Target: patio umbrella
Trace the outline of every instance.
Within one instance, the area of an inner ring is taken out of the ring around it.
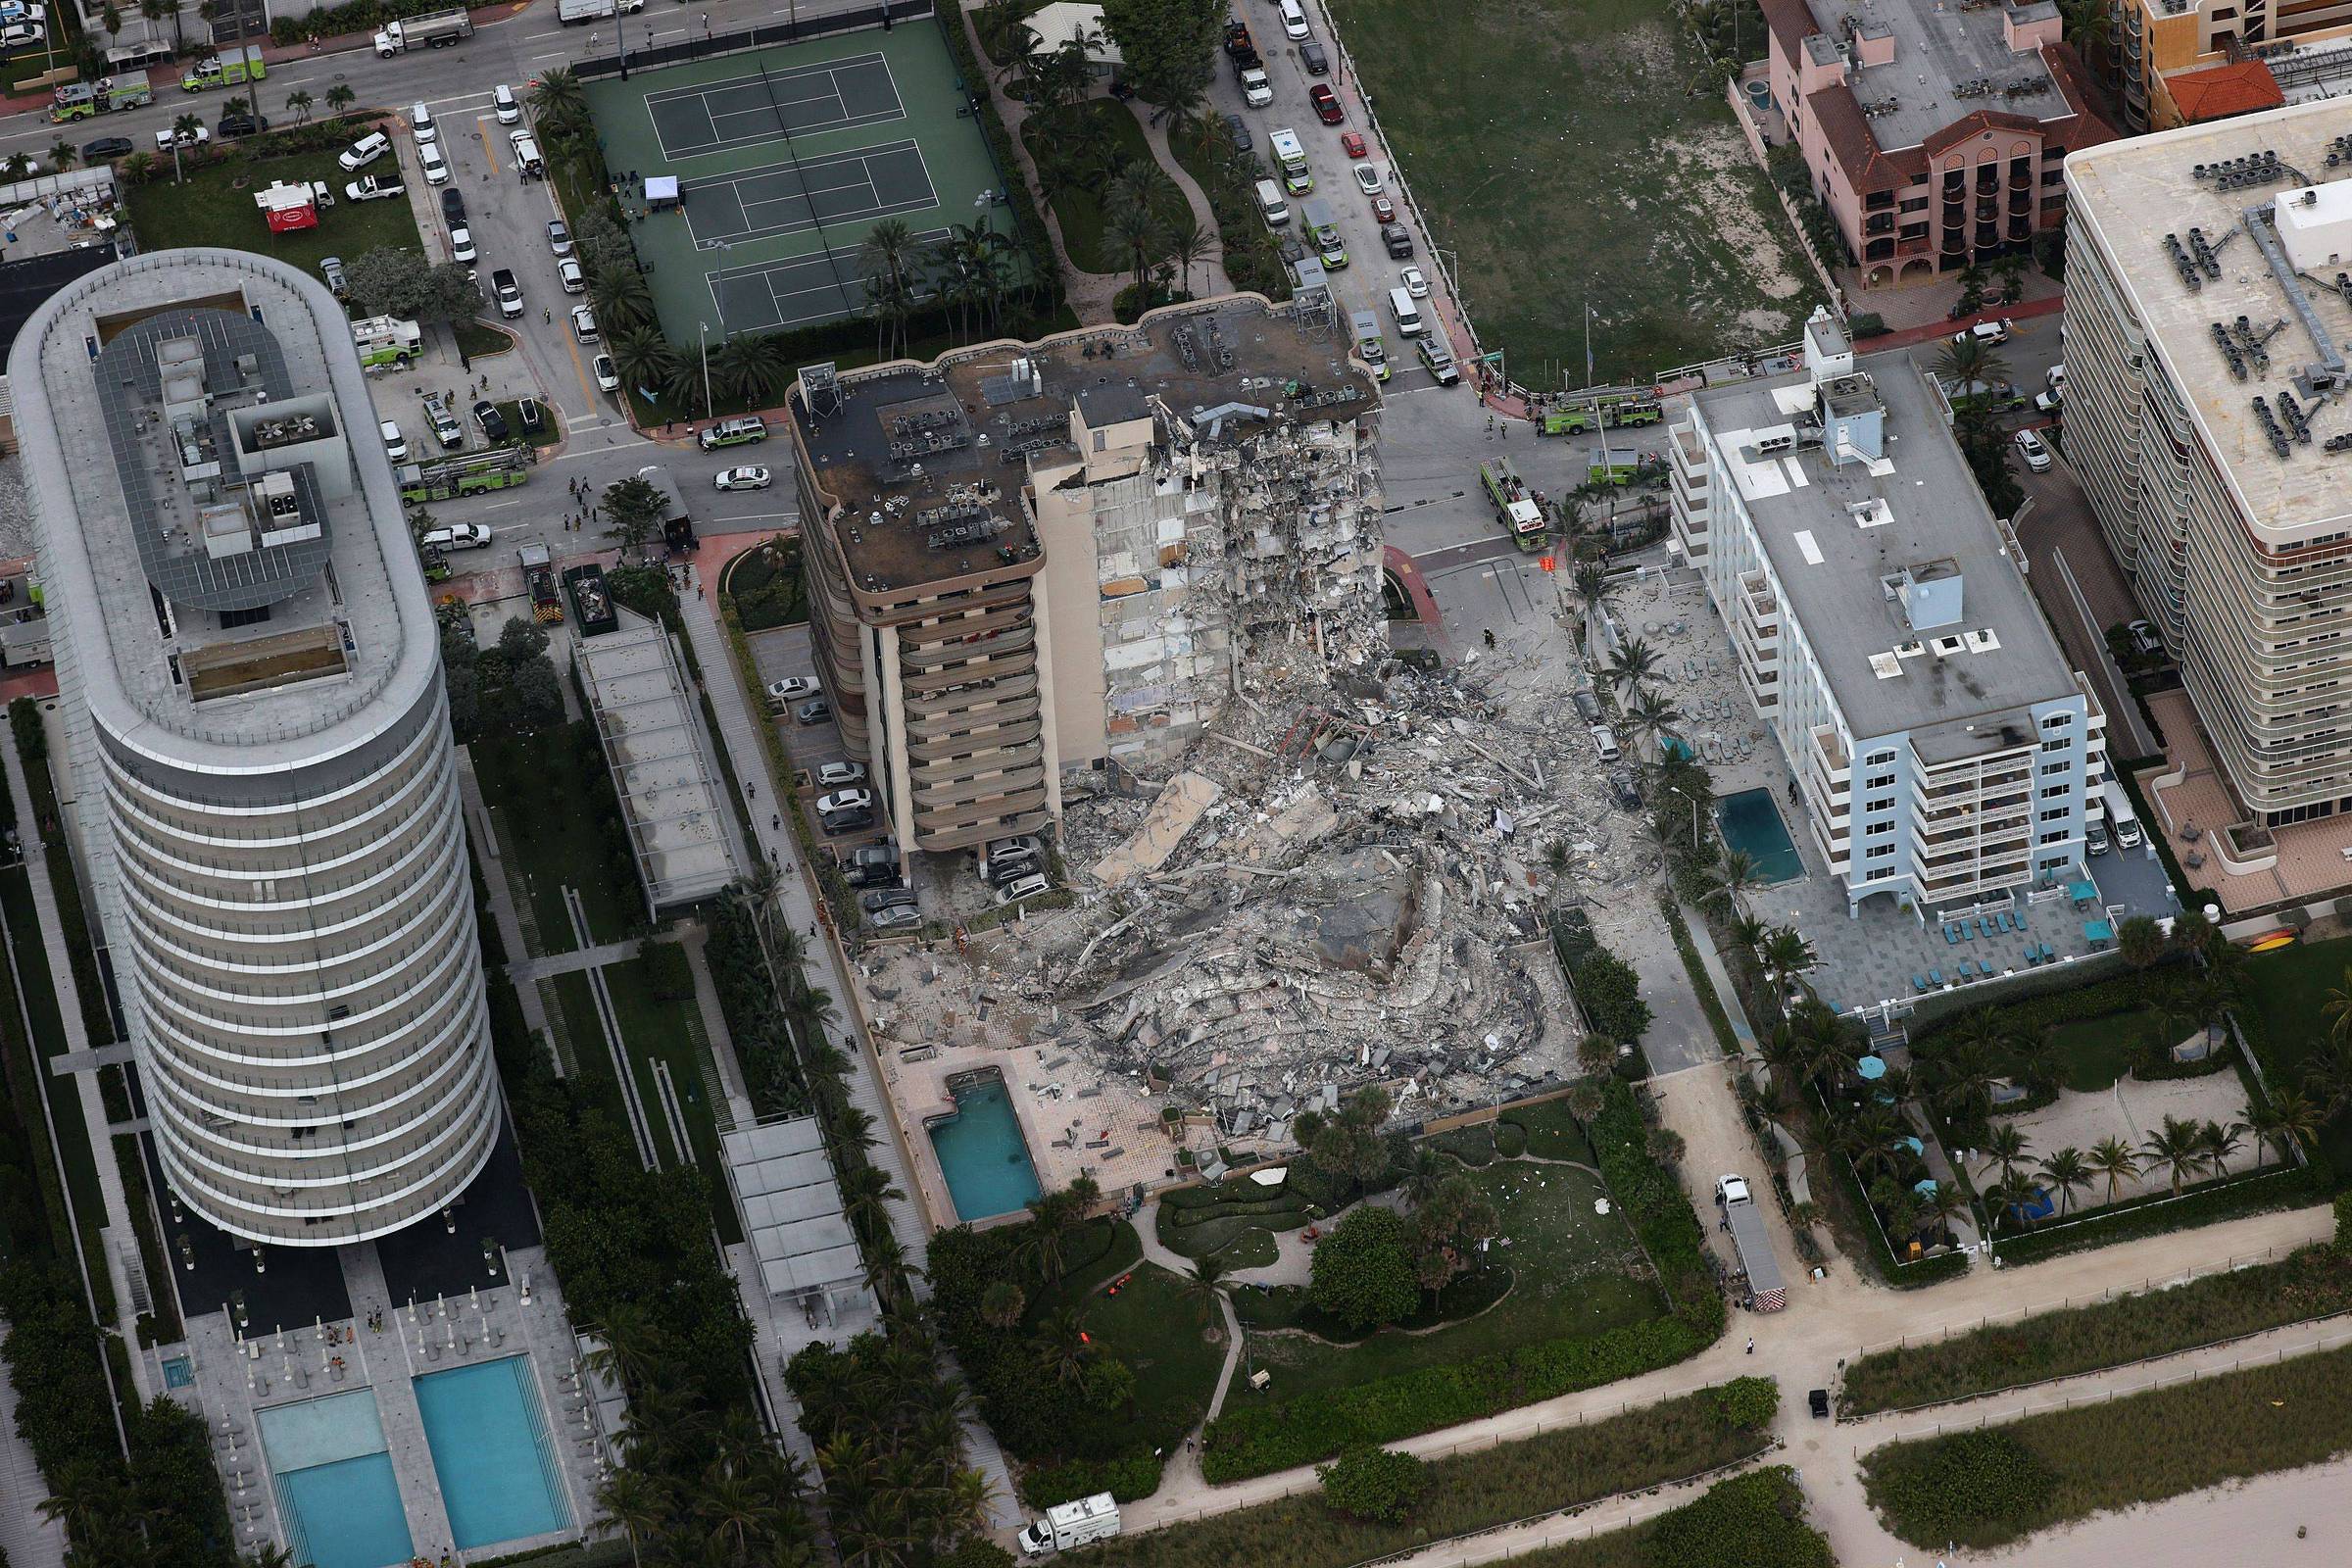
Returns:
[[[1914,1194],[1922,1198],[1933,1199],[1938,1190],[1939,1183],[1935,1178],[1924,1178],[1914,1184]]]
[[[1866,1082],[1875,1082],[1883,1078],[1887,1070],[1886,1065],[1883,1059],[1874,1054],[1861,1057],[1856,1064],[1857,1075]]]
[[[1918,1137],[1909,1136],[1896,1139],[1888,1148],[1905,1150],[1915,1157],[1924,1157],[1924,1145]]]

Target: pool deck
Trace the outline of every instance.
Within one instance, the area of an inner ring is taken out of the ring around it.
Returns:
[[[287,1538],[260,1444],[259,1412],[336,1393],[372,1389],[415,1549],[430,1561],[449,1551],[453,1562],[488,1559],[586,1538],[596,1486],[610,1450],[593,1407],[578,1392],[574,1336],[552,1269],[536,1247],[506,1255],[500,1275],[484,1274],[480,1294],[414,1303],[391,1299],[373,1244],[336,1249],[354,1316],[325,1324],[254,1325],[240,1340],[225,1309],[189,1318],[187,1344],[147,1350],[160,1387],[162,1358],[186,1352],[196,1373],[191,1386],[170,1390],[171,1396],[207,1419],[241,1551]],[[519,1354],[528,1354],[564,1483],[574,1529],[456,1550],[412,1380],[419,1375]],[[380,1307],[386,1327],[370,1333],[367,1315]]]

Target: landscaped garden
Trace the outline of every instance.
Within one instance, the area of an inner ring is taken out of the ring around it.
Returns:
[[[1287,1183],[1269,1188],[1243,1176],[1225,1182],[1181,1189],[1163,1195],[1157,1209],[1156,1240],[1170,1250],[1189,1259],[1218,1254],[1229,1270],[1261,1267],[1275,1261],[1273,1233],[1300,1229],[1323,1213]]]
[[[2334,1032],[2340,1013],[2330,1011],[2330,1000],[2352,983],[2352,938],[2294,945],[2243,959],[2243,1002],[2239,1010],[2242,1023],[2275,1087],[2298,1090],[2321,1113],[2315,1144],[2338,1187],[2352,1180],[2352,1041],[2340,1042]]]
[[[539,954],[563,954],[578,947],[562,892],[567,886],[577,890],[587,918],[590,944],[616,941],[645,927],[647,918],[641,887],[600,742],[592,725],[575,722],[549,736],[481,736],[467,748],[501,842],[504,862],[518,908],[532,921]]]
[[[1867,1494],[1890,1532],[1924,1550],[1941,1550],[1948,1542],[1975,1548],[1998,1547],[2098,1513],[2151,1502],[2268,1473],[2323,1463],[2352,1448],[2352,1349],[2338,1349],[2192,1381],[2122,1398],[2038,1414],[1998,1426],[1885,1446],[1863,1457]]]
[[[749,632],[807,622],[808,609],[797,539],[778,536],[735,556],[721,572],[720,593],[732,601],[744,631]]]
[[[1235,1391],[1205,1439],[1203,1475],[1219,1483],[1328,1458],[1673,1363],[1698,1351],[1722,1334],[1725,1305],[1704,1255],[1698,1222],[1630,1087],[1583,1090],[1589,1137],[1604,1180],[1575,1165],[1501,1155],[1469,1168],[1436,1142],[1403,1153],[1350,1126],[1363,1098],[1304,1136],[1310,1156],[1293,1166],[1292,1183],[1337,1183],[1321,1206],[1339,1212],[1358,1190],[1395,1195],[1351,1208],[1316,1242],[1308,1286],[1234,1291],[1235,1309],[1250,1335],[1251,1365],[1272,1375],[1265,1393]],[[1503,1128],[1502,1143],[1520,1144],[1527,1127]],[[1537,1120],[1555,1138],[1549,1110]]]
[[[168,158],[158,163],[152,177],[127,189],[131,221],[144,249],[214,245],[270,256],[318,276],[318,262],[330,254],[348,262],[380,247],[419,249],[419,235],[410,204],[405,198],[358,203],[342,200],[320,210],[318,227],[272,234],[253,196],[273,182],[326,181],[338,195],[351,176],[340,170],[334,150],[318,150],[282,156],[257,156],[240,149],[187,169],[183,182],[173,182]]]
[[[1158,162],[1134,113],[1123,103],[1109,98],[1090,98],[1034,112],[1020,130],[1056,219],[1066,255],[1074,269],[1102,274],[1136,271],[1135,246],[1146,243],[1148,265],[1169,259],[1168,238],[1192,224],[1190,205]],[[1202,247],[1195,245],[1189,261],[1198,262]]]
[[[1417,1502],[1396,1519],[1359,1517],[1323,1493],[1296,1495],[1105,1543],[1087,1553],[1093,1568],[1342,1568],[1504,1524],[1680,1480],[1742,1460],[1771,1446],[1767,1429],[1778,1402],[1770,1380],[1749,1379],[1662,1401],[1613,1417],[1431,1461],[1425,1466]]]

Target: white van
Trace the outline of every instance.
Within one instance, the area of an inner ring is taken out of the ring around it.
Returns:
[[[434,143],[437,136],[437,126],[427,106],[419,101],[412,107],[409,116],[415,140],[420,146]]]
[[[1269,228],[1287,225],[1293,217],[1279,185],[1271,179],[1258,179],[1253,186],[1263,220]]]
[[[1390,289],[1389,296],[1393,316],[1401,335],[1408,338],[1419,336],[1425,328],[1415,302],[1404,287]]]
[[[1286,36],[1293,41],[1303,41],[1310,37],[1310,30],[1300,0],[1280,0],[1279,11]]]

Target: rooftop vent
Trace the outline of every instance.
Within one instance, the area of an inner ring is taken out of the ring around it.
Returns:
[[[1883,652],[1870,655],[1870,664],[1877,677],[1883,680],[1896,678],[1903,673],[1899,658],[1894,652]]]

